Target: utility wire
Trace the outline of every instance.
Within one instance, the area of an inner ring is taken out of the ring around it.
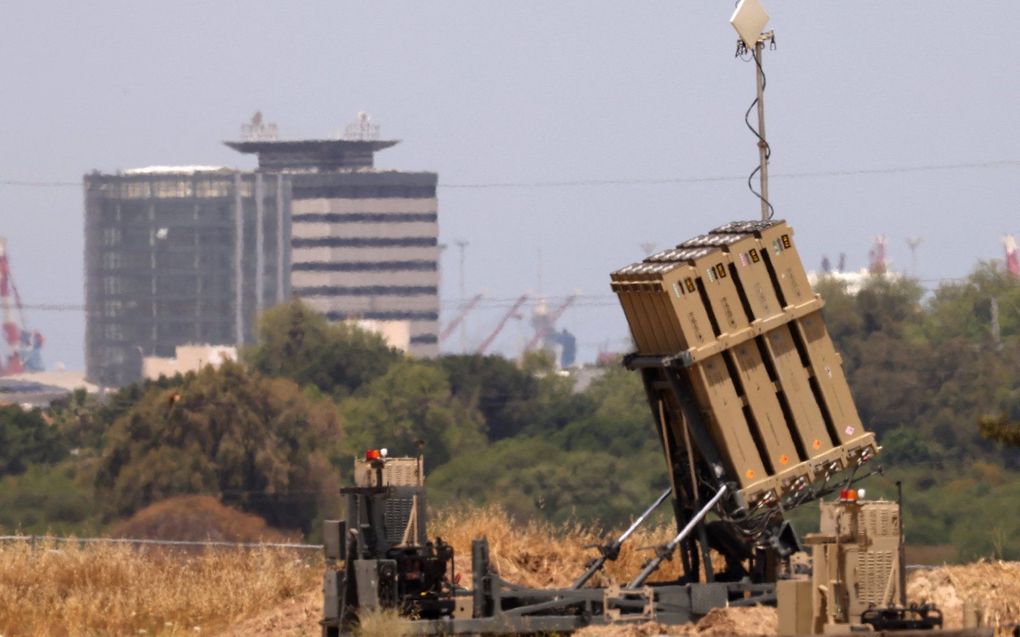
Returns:
[[[545,295],[540,297],[548,303],[555,303],[571,297],[576,298],[570,309],[589,307],[595,308],[618,305],[618,298],[612,294],[565,294],[563,295]],[[99,312],[101,308],[97,305],[92,307],[85,304],[31,303],[21,305],[25,309],[36,311]],[[921,284],[921,289],[927,292],[937,291],[941,286],[949,286],[966,284],[967,278],[944,278],[940,279],[911,279]],[[490,309],[507,309],[516,304],[517,299],[513,297],[484,299],[477,304],[474,311]],[[460,309],[468,299],[450,298],[440,301],[441,308]]]
[[[739,175],[720,175],[716,176],[658,178],[612,179],[588,179],[542,182],[501,182],[454,184],[439,184],[439,188],[454,189],[530,189],[584,187],[664,185],[718,182],[737,182],[746,181],[747,177]],[[939,164],[928,164],[892,167],[837,170],[769,173],[770,178],[815,178],[878,175],[969,169],[983,169],[1020,166],[1020,160],[985,160],[987,161]]]
[[[437,188],[450,190],[459,189],[529,189],[667,185],[697,183],[726,182],[744,182],[748,177],[740,175],[718,175],[713,176],[612,179],[584,179],[545,181],[454,183],[440,183]],[[872,168],[770,173],[770,178],[812,178],[843,177],[896,174],[968,169],[984,169],[1020,166],[1020,160],[1005,159],[958,163],[928,164]],[[47,188],[82,187],[84,182],[0,179],[0,186]]]
[[[218,541],[191,541],[124,538],[91,538],[26,535],[7,535],[0,537],[0,543],[27,542],[33,545],[45,545],[49,543],[76,544],[80,545],[93,544],[103,544],[145,546],[165,546],[209,548],[265,549],[269,548],[291,550],[323,550],[323,545],[295,543],[234,542]]]

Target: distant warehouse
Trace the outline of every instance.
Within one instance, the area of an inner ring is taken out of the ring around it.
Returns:
[[[275,130],[254,119],[242,141],[226,142],[229,147],[258,156],[258,169],[249,172],[209,166],[156,167],[85,176],[86,348],[87,378],[100,385],[117,386],[141,379],[143,356],[172,357],[177,346],[189,344],[240,345],[254,341],[256,316],[264,309],[297,295],[332,320],[362,320],[417,357],[438,355],[438,229],[435,173],[376,170],[373,154],[399,142],[379,140],[366,130],[366,120],[344,139],[285,141],[275,139]]]

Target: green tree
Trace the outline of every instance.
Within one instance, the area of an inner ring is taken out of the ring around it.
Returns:
[[[183,381],[183,377],[178,375],[170,378],[162,377],[156,380],[146,380],[123,387],[109,394],[102,396],[87,393],[84,389],[79,389],[66,396],[53,401],[47,411],[54,424],[63,434],[73,448],[93,450],[100,450],[104,434],[117,419],[133,407],[149,388],[156,387],[164,389],[179,386]]]
[[[570,422],[553,435],[553,439],[569,450],[605,451],[619,458],[635,459],[650,452],[654,455],[656,466],[661,465],[664,477],[665,471],[656,425],[641,382],[639,373],[627,370],[620,366],[602,368],[604,373],[583,392],[583,398],[590,402],[591,408],[586,414]]]
[[[666,480],[660,455],[657,463],[649,463],[646,458],[627,457],[623,459],[601,451],[566,451],[552,442],[536,438],[515,438],[502,441],[479,453],[462,455],[436,470],[430,478],[430,500],[440,506],[468,502],[479,504],[500,504],[518,519],[542,517],[555,522],[582,520],[617,526],[625,523],[654,499],[656,492],[665,488]]]
[[[994,416],[986,415],[981,417],[978,422],[979,430],[982,436],[997,443],[1013,447],[1020,447],[1020,424],[1014,423],[1010,423],[1004,414],[999,414]]]
[[[98,532],[101,526],[97,513],[92,482],[92,467],[78,458],[68,458],[56,464],[35,464],[19,475],[10,475],[0,478],[0,529],[31,534],[42,534],[46,533],[91,535]]]
[[[40,410],[36,409],[26,411],[17,406],[0,406],[0,476],[23,473],[31,463],[52,463],[58,461],[67,455],[68,449],[66,441],[57,429],[47,422]]]
[[[450,379],[450,388],[462,401],[477,408],[486,419],[490,440],[500,440],[537,429],[548,430],[561,426],[578,412],[586,410],[583,401],[573,393],[570,382],[556,376],[550,359],[543,358],[533,361],[532,369],[524,370],[501,356],[446,356],[437,361]]]
[[[260,515],[274,526],[308,530],[333,483],[327,457],[339,441],[340,431],[335,407],[328,400],[311,401],[291,380],[265,377],[228,362],[215,370],[211,366],[185,376],[180,387],[164,389],[151,385],[136,404],[123,414],[104,435],[104,448],[96,476],[96,486],[109,514],[125,516],[151,503],[177,494],[204,493],[219,496],[224,502]]]
[[[861,329],[865,335],[881,332],[895,337],[908,337],[912,328],[918,324],[923,316],[921,301],[923,290],[917,281],[910,279],[889,280],[875,277],[869,280],[861,289],[855,297],[855,308],[861,319]]]
[[[585,520],[617,525],[625,523],[667,485],[665,463],[639,375],[619,367],[609,367],[582,392],[573,392],[573,379],[553,374],[538,361],[534,405],[553,405],[554,419],[541,418],[525,429],[530,432],[501,440],[487,448],[456,456],[430,475],[430,498],[439,505],[465,501],[500,504],[518,518],[542,517],[554,521]]]
[[[388,346],[382,337],[347,323],[332,323],[298,299],[269,309],[259,318],[258,343],[244,352],[244,358],[254,370],[266,375],[287,377],[302,385],[314,385],[325,393],[341,396],[348,395],[366,383],[384,374],[391,364],[402,358],[400,351]]]
[[[382,376],[372,381],[354,396],[341,402],[346,434],[345,448],[349,457],[371,448],[387,448],[394,455],[417,455],[419,440],[424,444],[424,453],[429,467],[441,465],[459,454],[476,453],[487,445],[484,419],[479,412],[453,395],[448,381],[441,368],[428,363],[408,360],[396,363]]]
[[[846,355],[844,347],[849,341],[857,336],[862,330],[862,319],[855,306],[856,298],[848,292],[847,283],[832,277],[822,277],[814,287],[814,291],[825,300],[824,313],[827,328],[838,349]]]
[[[943,283],[934,292],[927,311],[924,329],[929,341],[934,345],[961,338],[980,344],[989,344],[992,340],[991,320],[992,300],[997,301],[1001,336],[1006,339],[1020,334],[1020,282],[1005,272],[997,262],[981,262],[964,281]]]
[[[565,428],[571,423],[589,416],[596,407],[589,394],[575,390],[575,381],[570,375],[557,369],[554,357],[548,351],[540,350],[526,354],[521,362],[522,371],[536,379],[537,389],[533,399],[533,413],[531,421],[521,433],[531,436],[551,436]]]

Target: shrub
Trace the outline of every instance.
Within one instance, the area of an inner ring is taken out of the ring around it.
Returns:
[[[209,495],[186,495],[172,498],[153,504],[137,512],[133,516],[114,525],[111,534],[117,537],[188,541],[279,542],[288,540],[286,535],[268,526],[264,519],[226,506]]]

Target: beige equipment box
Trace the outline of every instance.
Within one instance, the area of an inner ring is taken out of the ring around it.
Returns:
[[[355,459],[354,473],[356,486],[361,487],[386,486],[401,487],[420,487],[424,486],[420,459],[409,457],[382,457],[377,462],[382,463],[381,471],[373,467],[373,462],[359,458]],[[377,483],[381,474],[381,484]]]
[[[805,542],[811,549],[812,574],[810,579],[779,582],[777,589],[780,635],[847,633],[848,627],[860,625],[862,613],[870,608],[885,608],[901,600],[900,537],[901,522],[897,503],[884,501],[821,502],[820,533],[806,535]]]
[[[361,488],[383,487],[392,489],[392,494],[385,499],[380,515],[381,519],[376,521],[378,527],[383,529],[387,539],[395,546],[402,547],[423,546],[426,540],[424,529],[426,511],[424,494],[423,461],[421,457],[387,457],[381,455],[373,460],[356,458],[354,466],[355,486]],[[371,516],[366,510],[362,517],[367,519]]]
[[[627,359],[630,366],[643,369],[646,389],[666,440],[694,439],[692,448],[720,479],[737,483],[739,499],[748,506],[771,502],[866,462],[878,452],[873,434],[865,431],[852,399],[842,367],[820,312],[824,302],[812,292],[793,240],[793,230],[783,221],[753,221],[730,223],[612,273],[612,289],[618,296],[638,351]]]

